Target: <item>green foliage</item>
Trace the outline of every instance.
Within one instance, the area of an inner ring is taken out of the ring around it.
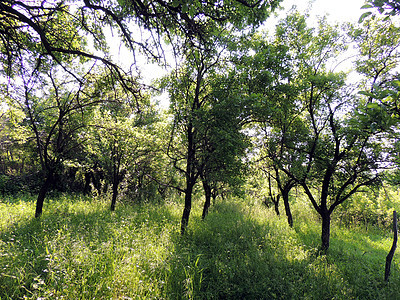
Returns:
[[[399,14],[400,12],[399,1],[397,0],[368,0],[365,5],[364,5],[360,8],[365,9],[375,9],[381,14],[385,15],[384,21],[390,20],[390,18]],[[359,19],[359,23],[363,22],[366,19],[370,16],[372,16],[372,19],[376,17],[373,11],[367,11],[361,15]]]
[[[393,210],[400,211],[400,197],[399,192],[396,187],[385,186],[379,189],[368,189],[354,195],[348,202],[343,204],[338,210],[336,219],[341,223],[345,225],[364,226],[366,227],[375,226],[383,228],[389,232],[392,227],[392,216]]]

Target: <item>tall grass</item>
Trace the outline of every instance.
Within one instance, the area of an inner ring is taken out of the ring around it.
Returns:
[[[61,196],[46,203],[45,212],[40,220],[34,219],[34,200],[28,197],[22,196],[17,198],[3,199],[0,205],[0,299],[393,299],[400,298],[400,275],[397,254],[394,260],[389,284],[383,281],[385,256],[391,245],[391,234],[357,227],[342,227],[337,223],[333,223],[330,253],[325,256],[317,256],[320,226],[315,217],[301,207],[295,208],[295,228],[288,228],[285,218],[279,218],[256,201],[236,199],[216,203],[206,220],[201,221],[201,203],[195,206],[186,236],[179,236],[180,204],[172,201],[161,204],[125,205],[119,204],[115,212],[109,212],[109,202],[77,196]]]

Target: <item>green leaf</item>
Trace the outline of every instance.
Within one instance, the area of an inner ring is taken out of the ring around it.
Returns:
[[[378,109],[381,107],[376,103],[368,103],[367,106],[368,109]]]
[[[357,93],[368,97],[373,96],[375,96],[371,93],[366,91],[360,91]]]
[[[359,19],[358,23],[362,23],[364,19],[371,15],[373,13],[371,12],[366,12],[364,13],[363,13]]]
[[[365,9],[372,8],[374,7],[370,4],[366,4],[362,6],[361,9]]]
[[[397,87],[400,88],[400,80],[395,80],[391,81],[391,83],[392,85]]]

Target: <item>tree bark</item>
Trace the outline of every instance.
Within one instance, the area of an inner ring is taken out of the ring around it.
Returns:
[[[185,232],[188,225],[191,208],[192,200],[192,194],[193,186],[192,184],[188,184],[186,189],[185,192],[185,204],[182,216],[181,223],[181,234],[182,236]]]
[[[288,223],[291,228],[293,227],[293,218],[291,212],[289,201],[289,191],[284,190],[282,194],[283,202],[284,202],[285,212],[287,217]]]
[[[385,281],[387,282],[389,280],[391,264],[397,245],[398,235],[397,218],[397,214],[395,210],[393,213],[393,225],[394,237],[392,246],[386,258],[385,273]]]
[[[203,209],[202,218],[204,220],[208,213],[209,208],[211,203],[211,188],[207,181],[205,180],[203,180],[203,187],[205,195],[205,201]]]
[[[274,204],[274,208],[277,216],[279,216],[280,215],[279,206],[280,195],[275,196],[277,197],[272,196],[271,198]]]
[[[91,190],[90,184],[92,175],[91,174],[90,172],[86,172],[84,175],[84,181],[85,181],[83,193],[86,195],[90,194]]]
[[[113,181],[113,186],[112,191],[113,189],[112,198],[110,210],[112,211],[115,211],[116,201],[118,194],[118,190],[119,180],[117,179],[115,179],[114,183]]]
[[[321,251],[324,253],[326,253],[330,245],[330,225],[331,219],[330,215],[328,211],[323,211],[321,212],[322,222],[322,227],[321,240],[322,242],[321,247]]]
[[[54,175],[52,171],[49,171],[43,184],[40,189],[37,200],[36,205],[35,218],[40,218],[40,217],[42,214],[42,212],[44,200],[49,189],[54,179]]]
[[[195,144],[194,138],[193,125],[190,121],[187,128],[187,140],[188,144],[187,147],[186,170],[186,180],[185,197],[185,201],[184,208],[181,221],[181,235],[183,235],[188,225],[191,208],[193,187],[194,187],[197,178],[195,174],[195,149],[194,142]]]

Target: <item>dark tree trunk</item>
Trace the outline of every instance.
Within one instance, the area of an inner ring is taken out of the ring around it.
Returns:
[[[120,162],[118,161],[116,162],[114,162],[113,169],[112,191],[112,195],[111,208],[110,206],[111,211],[115,211],[116,200],[118,195],[118,188],[119,184],[121,181],[119,167]]]
[[[282,194],[283,202],[284,202],[285,212],[287,217],[288,223],[291,228],[293,227],[293,220],[290,207],[289,200],[289,190],[284,190]]]
[[[269,192],[269,196],[271,200],[274,204],[274,208],[277,215],[278,217],[280,214],[279,209],[279,205],[280,195],[274,196],[272,192],[271,178],[271,174],[269,173],[268,172],[268,176]]]
[[[116,201],[118,194],[118,187],[122,179],[120,168],[122,156],[120,150],[116,144],[115,140],[114,143],[112,150],[112,198],[110,210],[115,212]]]
[[[86,195],[90,193],[91,192],[90,181],[91,183],[91,178],[92,176],[90,172],[86,172],[84,176],[85,183],[83,193]]]
[[[54,175],[52,171],[49,171],[45,180],[39,191],[36,204],[35,218],[40,218],[40,217],[42,214],[42,212],[44,200],[49,189],[54,180]]]
[[[189,182],[185,191],[185,204],[182,216],[181,223],[181,234],[183,235],[185,232],[188,225],[191,208],[192,200],[192,195],[193,185],[190,183]]]
[[[203,187],[205,194],[205,201],[203,209],[202,218],[204,220],[208,213],[209,208],[211,203],[211,188],[207,181],[205,180],[203,180]]]
[[[277,216],[279,216],[280,215],[279,206],[280,195],[276,196],[275,199],[273,196],[272,198],[273,204],[274,202],[274,208]]]
[[[322,211],[320,214],[322,218],[322,227],[321,240],[322,242],[321,247],[321,251],[324,253],[326,253],[330,245],[330,223],[331,219],[330,214],[328,211]]]
[[[92,182],[99,195],[101,195],[101,176],[99,171],[95,170],[96,171],[92,171]]]
[[[216,198],[218,193],[217,191],[218,190],[214,188],[212,191],[213,206],[214,205],[215,205]]]
[[[187,148],[186,171],[186,180],[185,197],[185,201],[184,208],[181,221],[181,235],[183,235],[188,225],[191,208],[192,200],[192,196],[193,188],[195,184],[197,179],[195,164],[195,150],[194,139],[193,124],[189,122],[187,129],[187,141],[188,143]]]
[[[113,183],[112,191],[112,195],[111,208],[110,206],[111,211],[115,211],[116,201],[118,194],[118,190],[119,180],[115,180]]]
[[[386,258],[385,273],[385,279],[386,283],[389,279],[391,266],[391,264],[397,245],[398,235],[397,218],[397,214],[395,210],[393,213],[393,227],[394,237],[393,241],[392,246]]]

